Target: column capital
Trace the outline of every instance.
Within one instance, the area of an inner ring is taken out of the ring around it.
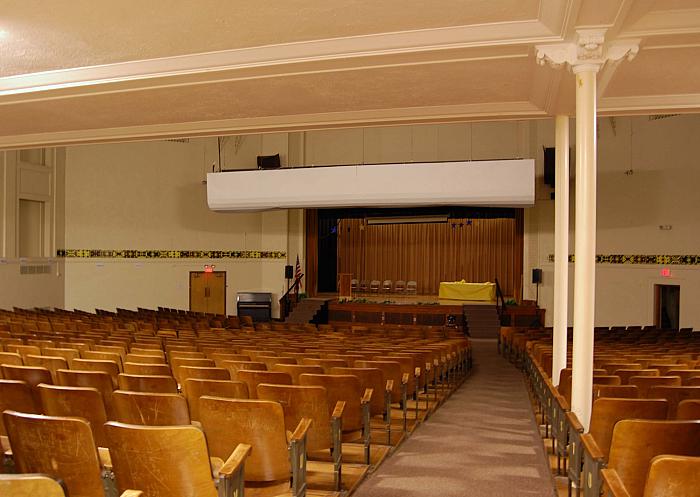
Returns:
[[[619,41],[605,42],[605,29],[579,29],[576,42],[541,45],[535,46],[537,63],[541,65],[547,64],[556,68],[566,65],[575,72],[586,70],[598,70],[608,61],[617,61],[623,59],[631,60],[638,54],[640,39],[634,39]]]

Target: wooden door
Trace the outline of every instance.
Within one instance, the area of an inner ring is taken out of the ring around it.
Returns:
[[[209,272],[199,271],[194,271],[190,273],[190,311],[226,315],[226,271]]]

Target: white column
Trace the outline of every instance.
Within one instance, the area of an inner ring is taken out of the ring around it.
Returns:
[[[575,237],[574,323],[572,389],[572,410],[577,416],[587,432],[590,420],[592,400],[593,342],[595,304],[596,194],[596,76],[599,64],[583,64],[572,67],[576,78],[576,190]]]
[[[555,121],[555,155],[556,159],[555,170],[555,202],[554,301],[553,344],[552,379],[553,385],[559,385],[560,371],[566,367],[567,357],[568,296],[568,258],[569,218],[569,117],[565,115],[558,115]]]

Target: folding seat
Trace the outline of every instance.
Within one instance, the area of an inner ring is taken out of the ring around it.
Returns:
[[[676,416],[676,420],[700,420],[700,399],[687,399],[679,402],[677,409]]]
[[[637,386],[639,390],[639,398],[650,398],[648,395],[650,388],[654,386],[681,386],[681,378],[678,376],[632,376],[629,380],[629,384]]]
[[[372,419],[378,418],[386,434],[387,445],[397,445],[398,439],[396,443],[392,443],[391,429],[391,394],[393,387],[392,380],[385,380],[384,376],[380,368],[365,368],[335,367],[330,370],[330,374],[337,375],[355,375],[360,381],[360,385],[363,390],[371,389],[373,392],[370,403],[369,411]]]
[[[85,351],[91,350],[93,344],[87,341],[76,340],[76,341],[57,342],[57,348],[65,348],[74,349],[78,350],[81,355]]]
[[[39,392],[34,388],[41,383],[52,384],[53,380],[50,372],[48,369],[41,367],[2,365],[1,368],[3,378],[7,380],[15,380],[22,381],[28,384],[32,391],[36,406],[40,408],[41,404],[41,400]]]
[[[136,363],[126,362],[124,365],[124,373],[128,374],[145,375],[173,376],[170,367],[166,364],[144,363]]]
[[[211,456],[223,458],[234,447],[240,444],[248,445],[252,448],[245,469],[245,485],[255,487],[257,495],[275,495],[288,494],[291,486],[292,496],[312,495],[306,489],[306,451],[308,431],[312,421],[304,418],[295,429],[288,441],[285,426],[285,420],[282,407],[279,403],[270,401],[227,399],[205,396],[200,399],[200,420],[204,431]]]
[[[666,418],[669,405],[665,400],[655,399],[625,399],[599,398],[593,402],[589,431],[581,436],[584,480],[586,484],[586,489],[591,488],[593,492],[600,492],[600,470],[607,460],[609,455],[614,426],[621,420],[633,418],[662,420]]]
[[[121,373],[118,378],[118,386],[119,390],[150,393],[178,393],[177,381],[170,375],[134,375]]]
[[[263,384],[259,384],[257,388],[258,399],[278,402],[283,407],[286,430],[291,433],[304,417],[312,421],[307,438],[307,449],[308,453],[327,451],[332,458],[332,469],[334,476],[334,489],[340,491],[342,487],[342,451],[341,430],[344,402],[339,402],[334,406],[329,404],[325,388],[321,387]],[[314,484],[313,480],[307,473],[307,479],[311,488],[323,488]],[[319,469],[323,470],[323,464]]]
[[[700,386],[654,386],[649,389],[649,398],[661,399],[665,399],[669,402],[668,419],[675,419],[677,407],[682,400],[691,399],[700,399]]]
[[[123,371],[122,370],[122,363],[123,365],[122,357],[119,353],[115,352],[100,351],[90,350],[82,353],[82,359],[88,360],[109,361],[115,362],[118,366],[119,372]]]
[[[321,386],[325,388],[327,393],[329,404],[333,406],[340,401],[345,402],[345,407],[342,426],[342,442],[362,442],[364,450],[364,464],[370,464],[371,447],[370,404],[373,390],[369,389],[362,390],[359,378],[353,375],[335,375],[301,374],[300,379],[301,386]]]
[[[301,363],[305,365],[314,365],[321,366],[323,369],[325,374],[328,374],[331,368],[336,367],[348,367],[348,362],[342,359],[332,359],[310,358],[302,359]]]
[[[384,280],[382,283],[381,287],[381,291],[384,293],[391,293],[393,289],[393,284],[392,280]]]
[[[120,365],[116,360],[94,359],[81,358],[81,359],[74,359],[71,369],[81,371],[94,371],[107,373],[111,378],[114,388],[117,388],[118,382],[118,376],[122,370]],[[98,352],[98,354],[105,354],[102,352]]]
[[[108,419],[111,419],[113,415],[112,402],[112,393],[114,389],[113,383],[110,375],[102,371],[57,370],[58,384],[62,386],[81,387],[89,387],[97,389],[102,396],[106,410]]]
[[[659,374],[663,376],[665,375],[669,375],[668,371],[674,370],[678,370],[687,369],[687,363],[665,362],[650,362],[647,367],[647,369],[655,369],[659,370]]]
[[[202,358],[190,358],[174,357],[170,359],[170,364],[173,375],[179,384],[181,382],[179,369],[181,366],[204,367],[217,367],[214,361],[210,359]]]
[[[257,399],[257,385],[261,383],[277,384],[288,385],[292,385],[292,378],[288,373],[276,371],[266,371],[244,370],[239,370],[237,376],[237,380],[247,384],[250,399]]]
[[[323,374],[324,370],[321,366],[313,365],[289,364],[278,364],[280,363],[274,365],[272,370],[287,373],[292,377],[292,384],[297,385],[299,384],[299,376],[304,373],[315,374]]]
[[[605,369],[609,375],[614,375],[616,370],[623,369],[627,370],[632,369],[643,369],[642,364],[638,363],[622,362],[611,362],[605,363],[600,365],[600,368]]]
[[[20,354],[23,358],[29,355],[41,355],[41,350],[39,346],[32,345],[12,344],[5,344],[5,352],[11,352]]]
[[[0,495],[7,497],[29,497],[33,496],[50,497],[66,497],[64,484],[59,480],[46,475],[38,474],[19,474],[15,475],[9,474],[0,474]],[[141,493],[136,494],[132,494],[131,497],[135,497]]]
[[[95,345],[92,350],[94,352],[104,352],[113,353],[119,355],[121,364],[123,364],[127,353],[125,345],[104,345],[105,341],[101,341],[100,344]]]
[[[403,280],[397,280],[394,285],[394,292],[400,294],[401,294],[405,293],[406,287],[406,282]]]
[[[629,398],[636,399],[640,397],[639,392],[639,388],[635,385],[597,385],[593,384],[593,400],[603,397],[610,398]]]
[[[7,352],[0,352],[0,365],[6,364],[7,365],[11,365],[20,366],[24,365],[23,360],[21,355],[17,353]]]
[[[624,489],[629,497],[642,497],[645,491],[645,486],[653,459],[659,455],[691,456],[697,460],[700,455],[700,421],[664,421],[633,419],[624,419],[615,424],[607,467],[601,474],[608,488]],[[653,493],[653,489],[649,489],[650,495],[657,497],[667,492],[675,497],[685,490],[684,485],[666,487],[662,493]],[[658,485],[653,475],[650,483]],[[698,474],[694,473],[694,479],[698,481]],[[698,487],[694,486],[694,491],[696,496]]]
[[[186,400],[182,395],[167,393],[152,393],[117,390],[112,395],[114,414],[113,421],[129,424],[157,426],[190,425],[189,411]]]
[[[70,387],[41,384],[37,386],[42,400],[43,413],[50,416],[63,416],[80,417],[89,422],[93,435],[94,440],[98,447],[107,447],[107,442],[104,430],[104,425],[107,421],[107,414],[101,394],[97,389],[88,387]]]
[[[260,355],[256,357],[256,361],[265,363],[267,370],[272,370],[275,364],[297,364],[297,359],[288,357],[268,356],[260,356]]]
[[[248,399],[249,397],[247,384],[241,381],[221,380],[213,380],[189,378],[183,382],[182,388],[182,392],[186,399],[189,407],[190,417],[192,421],[199,421],[199,398],[203,396],[208,396],[238,399]]]
[[[369,281],[367,280],[361,280],[359,284],[359,292],[362,293],[367,293],[369,290]]]
[[[179,380],[181,385],[187,378],[192,378],[216,380],[231,380],[229,370],[225,368],[213,367],[180,366],[179,369],[180,378]]]
[[[124,360],[125,365],[127,362],[132,363],[158,364],[166,364],[165,358],[161,356],[157,355],[141,354],[131,352],[126,354]]]
[[[693,378],[700,378],[700,369],[682,369],[672,369],[667,371],[666,374],[669,376],[679,376],[681,379],[681,384],[685,386],[689,386],[689,381]]]
[[[225,463],[218,459],[218,476],[214,481],[209,455],[202,431],[194,426],[141,426],[129,425],[110,421],[105,427],[109,437],[116,484],[121,492],[126,488],[137,486],[148,489],[148,497],[226,497],[241,496],[243,489],[242,474],[245,460],[250,451],[250,446],[238,445],[227,458]],[[140,463],[133,464],[134,459]]]
[[[371,280],[369,286],[369,292],[372,293],[378,293],[380,290],[381,284],[379,280]]]
[[[60,369],[68,369],[68,362],[62,357],[58,357],[34,355],[28,354],[24,359],[26,365],[28,366],[45,368],[49,370],[51,374],[53,383],[57,382],[56,371]]]
[[[629,384],[629,379],[634,376],[660,376],[659,370],[655,369],[618,369],[612,374],[620,377],[622,385]]]
[[[57,347],[46,347],[42,349],[42,355],[47,356],[61,357],[67,361],[70,368],[74,359],[80,358],[80,354],[79,350],[75,348]]]
[[[221,367],[228,369],[231,377],[231,379],[237,379],[237,374],[239,370],[244,370],[267,371],[266,363],[255,361],[232,361],[226,360],[221,362]]]
[[[95,497],[105,495],[103,486],[102,469],[94,439],[88,422],[83,419],[74,417],[61,417],[19,413],[12,411],[5,411],[3,415],[12,449],[13,459],[18,472],[23,473],[43,473],[63,481],[71,497]]]
[[[417,293],[417,282],[413,280],[409,280],[408,282],[407,280],[405,292],[407,294],[416,295]]]
[[[389,360],[383,361],[371,360],[373,361],[355,361],[355,367],[362,368],[376,368],[382,371],[385,380],[392,380],[391,399],[392,403],[398,403],[405,411],[407,396],[407,385],[410,377],[402,372],[401,365],[398,361]]]
[[[40,395],[35,396],[32,387],[24,381],[4,379],[6,380],[0,380],[0,413],[6,410],[35,414],[41,413],[41,403],[37,403],[37,396],[40,400]],[[1,415],[0,418],[0,435],[6,436],[6,430]]]

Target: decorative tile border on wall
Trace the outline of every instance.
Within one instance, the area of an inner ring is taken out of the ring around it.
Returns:
[[[700,255],[626,255],[622,254],[600,255],[596,255],[596,264],[625,264],[648,265],[700,265]],[[554,255],[549,253],[548,262],[554,262]],[[574,255],[568,255],[568,262],[574,262]]]
[[[266,251],[244,250],[233,251],[219,250],[135,250],[129,249],[121,250],[99,249],[58,249],[56,255],[60,258],[99,258],[103,259],[107,258],[128,259],[277,259],[286,259],[286,251]]]

